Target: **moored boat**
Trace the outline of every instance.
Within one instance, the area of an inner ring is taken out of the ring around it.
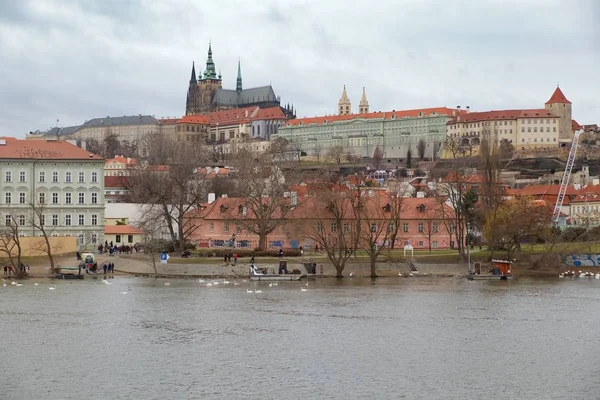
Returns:
[[[470,271],[468,277],[469,280],[508,280],[513,278],[511,271],[511,266],[514,261],[502,260],[492,260],[492,267],[488,273],[481,273],[481,268],[475,268],[475,271]]]
[[[266,268],[258,268],[251,264],[249,274],[250,280],[255,281],[297,281],[302,278],[302,274],[291,274],[287,273],[287,269],[283,270],[280,268],[281,273],[277,274],[269,274]]]

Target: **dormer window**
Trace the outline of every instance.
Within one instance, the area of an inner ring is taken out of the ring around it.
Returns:
[[[221,205],[220,208],[220,212],[223,213],[226,211],[227,211],[228,207],[225,205]]]
[[[418,211],[422,213],[425,212],[425,206],[426,205],[422,204],[417,207]]]
[[[386,204],[383,208],[384,212],[389,212],[391,211],[391,207],[390,204]]]

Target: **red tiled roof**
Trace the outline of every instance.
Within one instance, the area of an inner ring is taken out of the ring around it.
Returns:
[[[280,107],[271,107],[269,108],[259,109],[259,111],[255,114],[257,115],[251,119],[255,120],[267,120],[280,119],[285,120],[286,118],[283,112]]]
[[[164,118],[158,120],[159,124],[165,124],[163,125],[173,124],[177,123],[180,119],[176,118]]]
[[[443,107],[436,108],[429,108],[410,110],[368,113],[358,114],[336,115],[314,117],[289,120],[285,126],[296,126],[302,124],[306,125],[313,124],[331,123],[343,121],[348,121],[358,119],[399,119],[405,117],[417,117],[421,114],[425,116],[429,116],[433,114],[451,116],[456,112],[456,110]]]
[[[126,188],[126,183],[128,178],[125,176],[105,176],[104,179],[105,184],[105,188]]]
[[[59,140],[31,140],[19,139],[11,137],[0,137],[5,143],[0,145],[0,159],[33,159],[56,160],[102,160],[102,157],[91,153],[75,145],[65,141]]]
[[[521,110],[499,110],[480,112],[461,113],[447,123],[450,125],[457,123],[465,123],[498,120],[514,120],[520,118],[559,118],[544,109],[523,109]]]
[[[138,229],[129,225],[106,225],[105,228],[105,234],[138,234],[142,232]]]
[[[202,115],[186,115],[176,122],[176,124],[182,123],[195,124],[200,124],[207,125],[209,124],[209,120],[206,116]]]
[[[105,162],[106,165],[115,164],[134,165],[136,164],[136,160],[132,158],[128,158],[118,155],[111,159],[107,159]]]
[[[217,111],[209,113],[207,117],[211,125],[220,124],[236,124],[245,123],[249,122],[251,118],[253,118],[260,109],[257,107],[246,107],[248,108],[233,109]]]
[[[571,103],[565,96],[558,86],[557,87],[551,97],[545,104],[553,104],[557,103],[561,104],[565,103],[567,104],[571,104]]]
[[[579,124],[578,124],[576,120],[572,120],[572,130],[581,130],[582,128],[583,127]]]

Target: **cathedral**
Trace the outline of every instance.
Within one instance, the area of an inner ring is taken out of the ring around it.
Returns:
[[[276,95],[271,85],[252,88],[244,89],[242,84],[241,65],[238,60],[237,82],[235,90],[222,88],[222,76],[220,72],[217,75],[215,64],[212,57],[212,49],[209,42],[208,56],[204,73],[200,72],[197,77],[194,62],[192,66],[191,76],[187,95],[186,108],[186,115],[200,114],[204,114],[215,111],[238,108],[257,106],[261,108],[280,107],[287,118],[290,119],[295,118],[295,112],[292,104],[281,108],[280,97]]]

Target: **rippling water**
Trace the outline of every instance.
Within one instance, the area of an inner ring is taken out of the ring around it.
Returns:
[[[600,399],[600,281],[592,279],[551,281],[471,282],[455,279],[393,279],[376,281],[352,279],[310,282],[307,292],[299,290],[304,283],[284,282],[275,287],[253,282],[207,287],[195,281],[156,281],[138,278],[116,278],[109,286],[93,280],[56,283],[56,290],[48,290],[49,281],[0,288],[0,399],[477,399]],[[247,289],[261,289],[263,293],[247,293]]]

